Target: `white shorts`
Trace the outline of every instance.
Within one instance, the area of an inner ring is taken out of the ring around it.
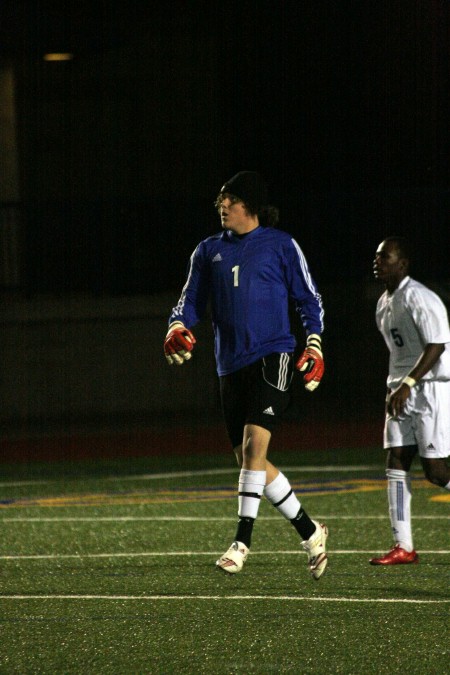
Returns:
[[[420,457],[429,458],[444,458],[450,456],[450,382],[424,381],[413,388],[405,406],[404,412],[397,418],[386,415],[384,430],[384,448],[411,446],[417,445]]]

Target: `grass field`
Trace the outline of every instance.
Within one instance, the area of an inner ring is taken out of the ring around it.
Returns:
[[[226,673],[393,673],[442,674],[450,672],[448,647],[450,566],[449,495],[425,483],[417,466],[413,474],[413,527],[421,564],[383,569],[368,565],[372,553],[385,551],[391,546],[382,452],[365,448],[359,451],[273,454],[272,459],[285,470],[308,512],[329,525],[329,570],[318,583],[310,578],[294,529],[263,501],[255,529],[251,554],[242,574],[228,577],[214,568],[215,559],[229,546],[235,532],[237,471],[228,455],[181,456],[14,465],[3,464],[0,488],[1,537],[0,542],[0,673]]]

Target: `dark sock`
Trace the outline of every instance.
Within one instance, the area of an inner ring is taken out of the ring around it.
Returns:
[[[235,540],[241,542],[250,548],[251,542],[252,532],[255,519],[248,517],[239,517]]]
[[[291,523],[295,528],[303,540],[305,541],[310,538],[315,531],[316,530],[316,526],[304,510],[303,507],[301,507],[296,517],[290,520]]]

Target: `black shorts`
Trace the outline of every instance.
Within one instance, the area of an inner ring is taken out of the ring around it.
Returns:
[[[293,374],[293,355],[288,353],[273,353],[252,364],[232,373],[220,377],[220,392],[222,409],[228,434],[234,448],[242,443],[244,426],[248,424],[254,424],[262,427],[272,432],[276,425],[282,418],[291,401],[291,386]]]

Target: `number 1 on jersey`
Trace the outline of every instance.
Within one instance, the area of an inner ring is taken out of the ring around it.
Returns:
[[[239,285],[239,265],[237,265],[232,268],[232,269],[234,281],[234,287],[238,287]]]

